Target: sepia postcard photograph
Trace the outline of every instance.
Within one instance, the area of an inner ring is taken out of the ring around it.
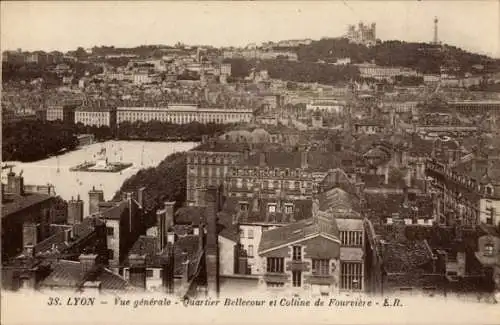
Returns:
[[[342,0],[334,1],[1,1],[1,61],[1,325],[51,324],[216,324],[500,324],[500,0],[451,1],[423,0],[374,1]]]

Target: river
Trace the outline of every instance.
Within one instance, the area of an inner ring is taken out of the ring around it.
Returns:
[[[43,185],[50,184],[54,185],[56,194],[67,200],[79,195],[84,202],[84,214],[88,214],[88,193],[94,185],[96,189],[102,189],[106,200],[111,199],[126,179],[135,174],[142,168],[155,167],[170,154],[191,149],[198,144],[194,142],[155,142],[133,141],[109,141],[105,142],[92,144],[56,157],[53,157],[39,161],[27,163],[13,162],[5,162],[14,165],[13,171],[17,174],[23,171],[24,183],[28,185]],[[86,161],[93,161],[102,148],[106,148],[106,156],[110,162],[133,163],[133,166],[117,173],[97,172],[73,172],[68,169]],[[7,168],[2,173],[2,182],[5,182]]]

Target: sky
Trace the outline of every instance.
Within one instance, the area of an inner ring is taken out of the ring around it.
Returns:
[[[446,0],[364,1],[261,1],[253,2],[239,1],[235,2],[161,1],[99,1],[51,1],[31,2],[27,1],[1,2],[1,50],[13,50],[19,48],[29,51],[38,50],[73,50],[80,46],[87,48],[104,45],[119,47],[131,47],[141,45],[159,44],[172,45],[178,42],[191,45],[236,46],[288,39],[338,37],[344,35],[348,24],[356,24],[360,21],[377,23],[377,37],[383,40],[394,40],[431,42],[433,38],[433,20],[436,15],[439,20],[439,39],[444,43],[461,47],[467,50],[500,58],[500,0],[486,0],[460,1]]]

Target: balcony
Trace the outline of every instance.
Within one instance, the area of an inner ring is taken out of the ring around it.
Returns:
[[[334,282],[334,278],[333,275],[321,274],[313,274],[309,276],[309,281],[311,285],[329,285],[333,283]]]
[[[282,273],[266,272],[263,276],[264,281],[269,282],[287,282],[289,277],[287,273]]]
[[[300,271],[305,272],[303,271],[308,271],[309,267],[308,263],[302,260],[292,260],[287,263],[287,271]]]

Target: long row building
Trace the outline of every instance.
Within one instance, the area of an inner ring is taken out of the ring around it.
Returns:
[[[46,111],[46,119],[50,121],[60,120],[70,123],[81,123],[85,125],[96,126],[106,126],[110,127],[125,122],[135,122],[140,121],[144,122],[155,121],[167,122],[177,124],[185,124],[193,122],[206,123],[221,123],[221,124],[242,122],[247,123],[252,121],[253,117],[253,112],[251,109],[202,108],[195,104],[173,104],[166,107],[131,107],[83,106],[77,107],[65,105],[49,107]]]

